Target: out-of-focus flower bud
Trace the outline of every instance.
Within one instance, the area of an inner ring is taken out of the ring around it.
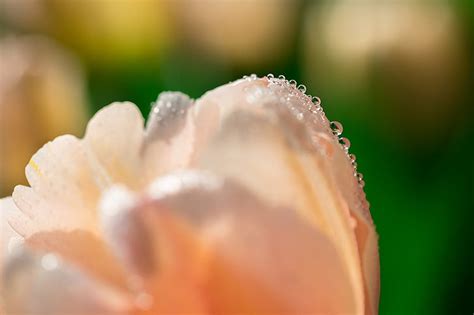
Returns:
[[[425,145],[438,141],[459,119],[459,110],[463,93],[463,83],[466,77],[466,61],[459,24],[452,6],[446,3],[406,2],[402,3],[371,1],[343,1],[337,3],[313,7],[306,18],[305,31],[305,65],[307,81],[313,86],[317,86],[328,94],[332,92],[344,100],[340,103],[352,104],[358,101],[346,101],[350,98],[365,98],[375,96],[369,103],[376,103],[376,108],[354,109],[346,109],[353,112],[369,110],[378,130],[394,134],[405,143]]]
[[[0,40],[0,67],[1,71],[0,82],[0,195],[6,195],[11,193],[15,184],[27,182],[24,175],[24,167],[33,153],[45,142],[61,134],[67,133],[80,134],[84,127],[86,112],[86,102],[84,93],[82,73],[79,66],[73,57],[69,55],[52,42],[43,38],[31,37],[8,37]]]
[[[188,0],[180,0],[173,2],[179,28],[192,46],[203,52],[228,62],[242,66],[254,66],[260,64],[267,64],[285,55],[291,45],[296,26],[299,1],[277,0],[260,0],[254,1],[250,0],[212,1]]]
[[[52,0],[22,1],[3,0],[7,20],[17,27],[22,27],[28,30],[39,31],[49,34],[81,54],[90,62],[96,65],[112,65],[116,66],[126,62],[146,62],[150,59],[157,60],[171,39],[169,13],[166,9],[168,2],[157,0],[122,0],[118,1],[108,0],[90,0],[74,1]]]

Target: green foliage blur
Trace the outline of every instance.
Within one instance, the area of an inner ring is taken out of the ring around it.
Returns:
[[[1,19],[1,35],[40,34],[53,38],[80,60],[85,72],[90,115],[113,101],[131,101],[138,105],[145,116],[160,92],[170,90],[182,91],[196,98],[208,90],[251,73],[262,76],[268,73],[282,74],[308,86],[308,93],[321,97],[328,118],[343,122],[344,134],[352,141],[351,152],[355,154],[366,184],[365,188],[379,236],[381,268],[381,289],[380,314],[472,314],[474,310],[474,128],[473,120],[474,94],[474,1],[393,1],[377,9],[380,4],[370,1],[343,3],[275,0],[255,1],[257,8],[238,0],[226,1],[227,8],[219,1],[176,1],[162,2],[157,16],[163,23],[145,23],[139,14],[129,22],[122,15],[114,17],[114,5],[128,0],[105,1],[106,5],[97,8],[93,1],[45,1],[46,17],[27,17],[17,13],[27,8],[9,8]],[[133,39],[136,30],[126,23],[144,23],[136,31],[143,32],[152,27],[145,40],[157,41],[150,46]],[[109,27],[106,17],[110,20],[116,18],[126,24],[118,26],[129,32],[116,34]],[[84,25],[92,24],[92,33],[82,32]],[[66,3],[80,3],[82,8],[67,7]],[[131,7],[137,9],[146,1],[137,1]]]

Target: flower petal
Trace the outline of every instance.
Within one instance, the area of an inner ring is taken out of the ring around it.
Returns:
[[[43,146],[32,158],[26,167],[25,172],[31,187],[17,186],[13,194],[13,198],[18,207],[24,214],[35,222],[35,230],[61,229],[70,230],[80,228],[94,232],[96,231],[96,216],[94,208],[100,193],[96,180],[85,152],[79,140],[73,136],[66,135],[59,137]],[[25,236],[30,235],[35,231],[27,230],[18,231]]]
[[[100,181],[92,169],[89,157],[81,141],[72,136],[66,135],[57,138],[43,147],[35,154],[26,168],[26,174],[31,187],[17,186],[13,194],[13,200],[20,211],[11,214],[9,220],[13,228],[24,237],[28,245],[40,250],[55,252],[91,273],[116,284],[121,285],[122,278],[121,271],[106,248],[101,236],[101,232],[98,227],[96,207],[100,192]],[[84,259],[84,257],[94,257],[94,259]]]
[[[125,212],[139,220],[146,228],[154,253],[155,271],[143,278],[145,289],[155,297],[154,312],[209,311],[217,313],[322,313],[331,314],[356,312],[356,303],[347,268],[332,241],[294,211],[268,206],[235,182],[223,181],[208,174],[196,172],[184,172],[160,178],[152,185],[151,192],[152,199],[137,201],[132,209],[119,211],[115,218],[120,218]],[[134,228],[137,238],[144,233]],[[127,246],[122,237],[121,246]],[[194,307],[182,310],[190,304]],[[135,239],[134,235],[129,235],[131,240]]]
[[[19,211],[15,205],[11,197],[0,199],[0,256],[0,275],[1,273],[1,268],[3,263],[10,253],[15,245],[21,243],[20,237],[11,227],[8,223],[7,218],[15,213]]]
[[[236,180],[265,200],[276,206],[294,209],[306,218],[335,243],[339,254],[343,256],[348,267],[354,293],[358,296],[357,300],[359,313],[370,306],[364,307],[364,291],[365,281],[369,274],[377,274],[376,264],[365,264],[365,254],[358,251],[362,248],[362,240],[354,230],[352,224],[358,217],[368,230],[371,243],[376,243],[375,233],[363,192],[353,174],[354,170],[346,153],[332,132],[328,121],[320,111],[310,109],[315,106],[309,97],[282,80],[255,79],[238,81],[209,92],[196,103],[197,108],[219,105],[220,123],[213,131],[208,143],[199,154],[197,166]],[[375,262],[377,249],[372,246],[369,256]],[[375,302],[379,299],[374,295],[369,293]],[[376,289],[377,283],[370,286]]]
[[[100,174],[104,182],[104,186],[108,186],[114,183],[123,183],[135,188],[142,186],[140,151],[143,142],[144,130],[143,128],[144,120],[139,110],[133,103],[127,102],[122,103],[114,103],[105,107],[95,114],[87,126],[86,134],[83,141],[88,150],[92,153],[90,159],[93,164],[95,173]]]
[[[147,124],[144,144],[142,148],[142,155],[145,172],[144,176],[148,183],[158,176],[173,170],[182,168],[188,165],[194,147],[195,131],[193,120],[189,110],[194,104],[192,100],[185,94],[178,92],[164,92],[159,95],[158,99],[152,109]]]
[[[5,269],[5,274],[0,284],[1,295],[7,314],[48,314],[53,315],[76,314],[80,315],[114,313],[122,312],[128,308],[127,300],[117,292],[108,287],[102,285],[89,278],[76,269],[61,263],[59,259],[52,254],[39,255],[22,248],[17,251],[10,259]]]

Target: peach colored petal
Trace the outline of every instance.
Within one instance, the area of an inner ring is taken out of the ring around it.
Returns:
[[[70,231],[54,230],[52,231],[38,232],[26,239],[27,244],[33,248],[48,252],[55,252],[72,265],[79,267],[85,272],[97,278],[119,287],[125,288],[127,284],[121,267],[115,259],[111,252],[102,239],[91,233],[81,230]]]
[[[0,199],[0,276],[3,263],[6,259],[13,248],[20,242],[21,242],[20,237],[11,227],[8,223],[7,218],[14,213],[19,211],[15,205],[11,197]]]
[[[172,313],[181,312],[230,314],[235,313],[277,313],[281,314],[314,313],[336,314],[356,312],[355,298],[346,267],[333,242],[295,212],[288,209],[269,207],[239,185],[213,177],[208,174],[196,172],[186,172],[160,178],[151,187],[152,200],[137,201],[132,209],[120,209],[120,204],[114,216],[108,217],[109,223],[127,217],[139,220],[147,232],[133,228],[135,235],[129,235],[130,243],[122,238],[110,237],[116,249],[134,244],[133,240],[151,241],[154,261],[154,271],[142,278],[145,289],[155,297],[155,302],[150,311]],[[111,231],[112,235],[119,235],[119,225],[115,225],[116,229]]]
[[[88,150],[92,153],[89,157],[94,167],[95,174],[100,175],[104,186],[108,186],[115,182],[122,183],[134,188],[138,188],[142,184],[142,179],[139,175],[141,170],[140,149],[142,145],[144,130],[143,131],[144,120],[138,109],[133,103],[127,102],[121,103],[114,103],[98,111],[88,124],[85,136],[83,141]]]
[[[150,113],[145,132],[145,140],[142,149],[142,155],[144,167],[144,175],[148,182],[152,181],[156,177],[173,170],[183,168],[188,165],[194,147],[195,129],[190,109],[194,103],[187,95],[177,92],[165,92],[160,94]]]
[[[5,312],[5,308],[4,301],[3,297],[5,293],[2,283],[3,283],[4,270],[7,260],[11,255],[15,248],[21,245],[22,241],[21,237],[11,228],[7,221],[7,217],[18,210],[13,202],[12,197],[0,199],[0,314],[3,314]]]
[[[2,293],[1,297],[4,303],[7,314],[44,314],[53,315],[76,314],[81,315],[121,313],[130,308],[125,298],[117,292],[87,277],[76,269],[64,264],[53,254],[43,255],[24,250],[19,250],[11,257],[7,264],[5,276],[0,284]]]
[[[351,225],[351,211],[367,216],[368,211],[361,202],[366,196],[359,196],[361,190],[356,180],[352,175],[354,171],[346,154],[332,133],[327,120],[320,112],[311,113],[308,109],[308,97],[296,89],[284,84],[280,85],[262,79],[258,80],[242,80],[219,88],[206,94],[195,104],[204,107],[208,101],[211,107],[216,103],[220,105],[220,124],[214,131],[208,147],[202,150],[199,167],[236,180],[268,202],[276,205],[294,209],[307,218],[335,243],[339,254],[343,256],[348,268],[354,293],[357,297],[358,312],[362,313],[364,309],[364,274],[358,249],[356,236]],[[339,167],[349,176],[339,181]]]
[[[26,167],[25,172],[31,187],[17,186],[13,194],[13,198],[18,207],[26,216],[35,222],[35,230],[28,230],[19,228],[19,232],[26,237],[36,231],[55,229],[73,230],[79,228],[96,232],[96,216],[94,208],[99,195],[99,190],[80,140],[72,136],[67,135],[59,137],[43,146],[32,158]]]
[[[11,225],[20,235],[24,237],[28,245],[40,250],[56,252],[92,273],[115,284],[122,284],[122,277],[120,269],[111,257],[101,238],[101,233],[98,228],[97,221],[96,205],[100,191],[96,178],[90,166],[89,160],[81,141],[74,137],[66,135],[57,138],[43,147],[35,154],[26,168],[26,173],[31,187],[17,186],[13,194],[13,199],[19,211],[11,213],[9,221]],[[89,256],[95,259],[83,259]]]

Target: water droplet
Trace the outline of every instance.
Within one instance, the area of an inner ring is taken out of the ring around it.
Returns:
[[[362,189],[365,185],[365,181],[364,180],[360,180],[359,183],[359,184]]]
[[[298,86],[298,89],[303,93],[307,92],[306,91],[306,86],[302,84]]]
[[[356,155],[354,154],[349,154],[349,157],[352,163],[354,164],[356,161]]]
[[[153,297],[149,294],[145,292],[140,292],[136,297],[134,302],[137,307],[142,310],[148,310],[152,307],[154,302]]]
[[[361,173],[357,173],[357,178],[359,181],[363,180],[363,174]]]
[[[289,83],[290,85],[294,86],[298,85],[297,84],[296,80],[290,80]]]
[[[302,120],[304,118],[304,114],[302,113],[298,113],[296,116],[296,117],[298,120]]]
[[[285,80],[285,76],[283,75],[279,75],[279,77],[277,77],[281,80]]]
[[[348,151],[350,147],[351,144],[348,138],[344,137],[341,137],[339,140],[339,142],[343,147],[346,151]]]
[[[49,253],[42,256],[41,261],[41,265],[45,270],[50,271],[56,269],[59,265],[59,261],[55,254]]]
[[[341,123],[337,121],[332,121],[330,124],[330,126],[332,130],[333,134],[335,134],[337,136],[341,135],[343,131],[343,127]]]
[[[257,75],[255,74],[251,74],[250,78],[253,80],[257,79]]]
[[[245,75],[244,74],[243,79],[248,79],[248,77],[249,76]]]
[[[312,101],[315,105],[320,106],[321,104],[321,99],[319,97],[315,96],[313,98],[312,96]]]
[[[269,73],[269,75],[268,73],[266,77],[269,79],[273,79],[274,77],[275,76],[271,73]]]

